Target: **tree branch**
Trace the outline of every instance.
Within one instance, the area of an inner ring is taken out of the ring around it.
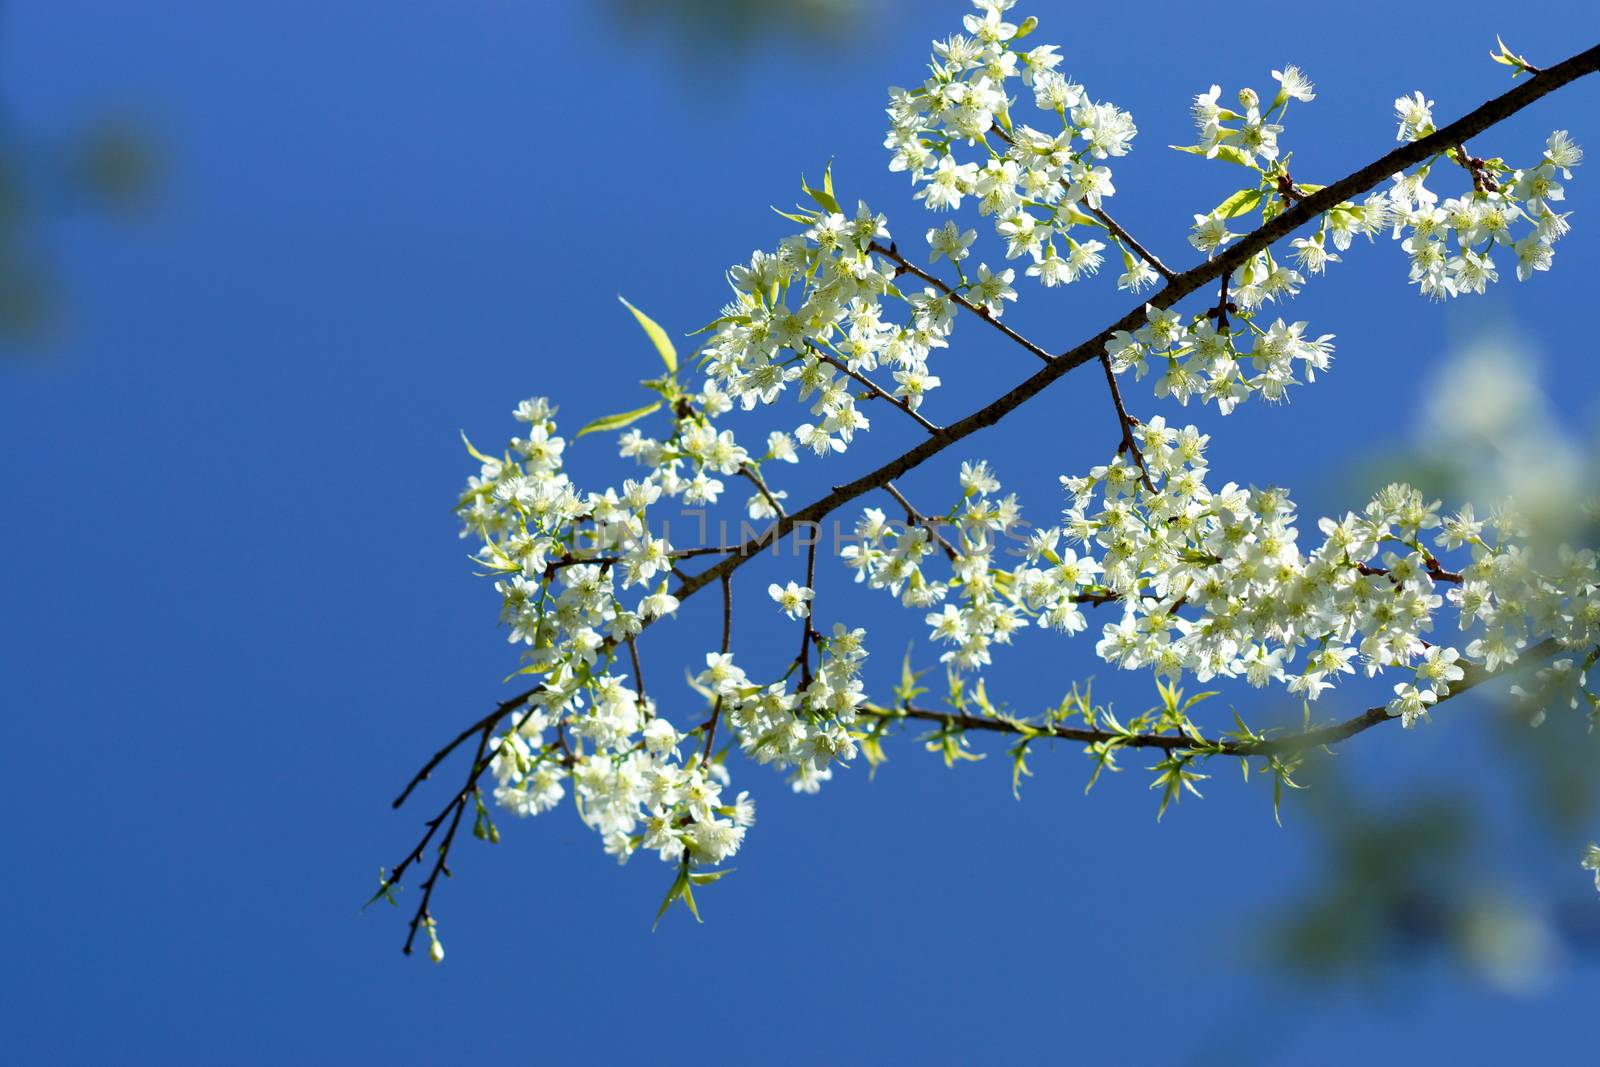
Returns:
[[[1128,734],[1105,730],[1030,723],[1024,720],[993,718],[914,707],[890,708],[862,707],[858,713],[884,719],[912,719],[954,726],[963,729],[1022,736],[1040,736],[1088,744],[1115,742],[1121,747],[1189,751],[1241,757],[1288,754],[1337,743],[1392,719],[1385,705],[1378,705],[1346,720],[1258,742],[1219,738],[1198,740],[1185,734]],[[1466,677],[1452,685],[1449,694],[1436,701],[1434,708],[1485,682],[1516,672],[1558,653],[1562,647],[1551,638],[1523,651],[1517,663],[1493,673],[1468,664]]]
[[[1427,137],[1399,146],[1351,174],[1304,198],[1213,257],[1177,275],[1147,302],[1152,306],[1166,309],[1198,289],[1232,272],[1251,256],[1294,232],[1319,214],[1367,190],[1387,178],[1495,125],[1569,82],[1600,69],[1599,44],[1541,72]],[[908,472],[955,443],[995,423],[1066,374],[1099,355],[1116,331],[1137,329],[1147,318],[1143,303],[1057,358],[1008,392],[964,418],[931,434],[929,438],[887,463],[843,485],[787,517],[710,568],[686,578],[675,594],[680,600],[748,561],[751,544],[757,549],[787,535],[797,524],[818,522],[834,510]]]

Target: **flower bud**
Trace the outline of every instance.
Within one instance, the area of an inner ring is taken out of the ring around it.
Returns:
[[[1247,110],[1259,106],[1259,98],[1257,94],[1253,89],[1246,88],[1240,90],[1238,94],[1238,98],[1242,107]]]

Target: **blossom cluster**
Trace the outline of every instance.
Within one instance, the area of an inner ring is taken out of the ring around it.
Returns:
[[[1371,238],[1388,229],[1410,258],[1409,281],[1434,300],[1483,291],[1500,276],[1493,256],[1501,249],[1513,256],[1519,281],[1551,268],[1555,243],[1569,231],[1568,215],[1551,206],[1565,200],[1563,180],[1570,180],[1584,153],[1564,129],[1549,134],[1542,157],[1529,168],[1513,169],[1500,158],[1474,158],[1459,144],[1445,148],[1413,171],[1394,175],[1390,189],[1371,193],[1359,203],[1346,201],[1320,214],[1314,235],[1292,239],[1292,259],[1299,270],[1276,263],[1269,250],[1258,251],[1233,273],[1233,298],[1247,311],[1275,292],[1296,292],[1304,280],[1300,270],[1317,275],[1349,248],[1355,235]],[[1189,243],[1209,255],[1241,235],[1229,229],[1230,221],[1258,209],[1264,222],[1322,186],[1294,183],[1278,141],[1289,102],[1315,100],[1313,86],[1297,67],[1271,72],[1281,87],[1264,112],[1254,89],[1242,89],[1238,95],[1242,113],[1219,105],[1220,85],[1195,97],[1192,112],[1201,141],[1183,150],[1253,168],[1260,178],[1257,188],[1240,190],[1210,212],[1195,215]],[[1395,100],[1399,141],[1412,141],[1434,134],[1433,103],[1419,91]],[[1425,184],[1440,161],[1455,163],[1471,188],[1444,200]]]
[[[925,616],[933,638],[954,647],[942,657],[960,671],[989,666],[992,648],[1029,623],[1070,634],[1087,629],[1082,604],[1121,604],[1120,619],[1103,625],[1096,653],[1122,670],[1149,669],[1168,680],[1239,678],[1256,687],[1276,683],[1312,702],[1344,676],[1399,668],[1410,676],[1395,686],[1390,711],[1410,727],[1474,665],[1492,673],[1511,665],[1543,634],[1566,649],[1586,649],[1600,642],[1600,572],[1594,552],[1563,547],[1543,560],[1518,541],[1525,532],[1510,506],[1480,520],[1469,505],[1448,517],[1409,485],[1393,484],[1376,494],[1361,512],[1319,520],[1323,543],[1302,553],[1293,502],[1282,490],[1207,486],[1206,436],[1192,426],[1177,430],[1158,417],[1137,428],[1138,459],[1121,452],[1109,463],[1061,480],[1072,501],[1059,525],[1021,535],[1016,496],[996,497],[999,484],[982,463],[963,468],[963,499],[937,529],[950,531],[950,577],[938,580],[925,573],[931,527],[895,528],[877,508],[865,511],[847,559],[860,580],[891,591],[912,607],[943,606]],[[1461,648],[1428,639],[1446,602],[1455,609]],[[1547,703],[1554,676],[1578,678],[1566,658],[1542,673],[1540,701]],[[1022,561],[1009,565],[995,559],[1003,540]],[[1470,557],[1458,573],[1445,569],[1445,559],[1464,552]]]
[[[1159,370],[1153,387],[1157,397],[1169,397],[1186,406],[1191,396],[1215,405],[1223,416],[1253,393],[1271,401],[1284,400],[1291,386],[1315,380],[1316,373],[1331,367],[1334,335],[1306,336],[1307,322],[1285,323],[1281,317],[1264,329],[1247,314],[1233,318],[1201,314],[1190,316],[1147,305],[1144,323],[1134,331],[1117,330],[1104,347],[1116,374],[1132,369],[1136,380],[1144,378],[1154,360]],[[1264,279],[1246,271],[1242,276],[1261,299],[1272,300],[1281,292],[1296,293],[1300,279],[1297,273],[1277,265]],[[1240,293],[1240,299],[1255,299]]]
[[[678,600],[665,590],[674,550],[648,529],[647,510],[663,496],[707,496],[706,470],[741,466],[749,459],[701,413],[709,398],[703,393],[683,399],[671,444],[646,443],[635,433],[622,450],[652,458],[651,472],[616,489],[580,494],[561,467],[565,441],[557,433],[553,408],[542,398],[525,401],[514,414],[529,427],[498,459],[477,453],[481,466],[457,505],[465,530],[483,539],[475,559],[493,575],[512,642],[527,646],[525,674],[539,676],[538,688],[487,746],[497,805],[521,817],[555,808],[571,784],[582,820],[602,837],[606,851],[625,861],[639,846],[653,850],[664,860],[716,864],[737,850],[755,810],[746,793],[728,802],[721,795],[729,777],[723,764],[697,753],[683,759],[684,736],[636,688],[611,670],[618,645],[635,637],[651,620],[676,612]],[[680,473],[686,462],[695,464],[693,477]],[[645,588],[625,600],[623,594],[637,585]]]
[[[933,211],[956,210],[970,196],[1007,244],[1007,258],[1030,257],[1026,272],[1049,288],[1095,274],[1103,263],[1106,243],[1092,237],[1076,238],[1074,232],[1109,230],[1093,213],[1116,191],[1107,159],[1126,155],[1137,130],[1129,113],[1109,103],[1094,101],[1081,86],[1057,70],[1063,58],[1053,44],[1020,51],[1013,46],[1033,28],[1034,19],[1015,24],[1004,20],[1012,0],[978,0],[977,13],[964,16],[965,31],[935,42],[930,78],[915,89],[890,88],[890,126],[884,146],[892,150],[891,170],[910,172],[918,199]],[[1135,292],[1157,280],[1154,271],[1113,236],[1126,266],[1118,286]],[[1016,121],[1007,87],[1015,78],[1042,116],[1038,121],[1061,128],[1055,132]],[[960,159],[962,145],[974,149]]]
[[[865,631],[835,624],[831,636],[815,638],[822,651],[821,664],[814,676],[804,677],[791,689],[787,677],[763,686],[750,684],[736,668],[724,673],[717,684],[716,693],[729,702],[726,711],[745,755],[757,763],[789,771],[789,781],[796,792],[815,793],[832,775],[832,764],[852,760],[858,751],[852,730],[866,695],[860,674],[866,660]],[[702,674],[702,685],[711,680]]]
[[[819,210],[789,216],[809,225],[770,252],[756,251],[748,264],[729,271],[735,297],[715,323],[715,334],[703,350],[710,379],[747,410],[774,403],[792,382],[812,418],[793,428],[798,444],[822,456],[846,450],[856,431],[869,429],[870,422],[851,390],[864,374],[883,368],[890,370],[895,387],[883,391],[914,411],[941,380],[927,369],[931,350],[947,347],[957,307],[947,294],[929,288],[907,294],[895,286],[896,265],[872,250],[889,237],[885,219],[860,203],[852,219],[839,212],[828,181],[824,190],[809,190],[820,200]],[[984,284],[997,313],[1002,291],[986,275]],[[904,321],[895,322],[887,298],[904,307]]]
[[[1498,159],[1479,160],[1466,157],[1464,149],[1453,149],[1457,162],[1472,173],[1473,190],[1443,200],[1425,184],[1430,168],[1426,166],[1410,174],[1396,176],[1388,195],[1393,234],[1410,257],[1410,281],[1435,300],[1467,293],[1481,293],[1500,276],[1493,255],[1504,250],[1514,259],[1518,279],[1525,281],[1535,272],[1551,269],[1555,243],[1569,232],[1568,213],[1555,210],[1565,194],[1559,179],[1570,180],[1584,153],[1563,129],[1551,133],[1539,162],[1527,169],[1510,169]],[[1402,136],[1418,137],[1432,131],[1431,118],[1426,117],[1427,105],[1420,92],[1409,105],[1403,97],[1398,102]]]
[[[519,817],[539,814],[558,806],[571,786],[582,820],[601,836],[606,851],[624,861],[641,846],[664,860],[714,866],[736,853],[753,818],[754,805],[742,791],[732,802],[721,796],[730,779],[722,758],[691,750],[699,737],[714,729],[715,714],[725,715],[745,752],[757,762],[789,769],[796,789],[813,792],[831,776],[830,764],[856,754],[850,729],[865,695],[859,672],[866,659],[864,631],[836,624],[828,637],[810,631],[809,609],[813,591],[794,582],[772,586],[772,597],[789,617],[803,620],[820,656],[815,674],[806,653],[785,676],[769,684],[753,684],[728,651],[709,653],[696,685],[717,710],[710,721],[680,733],[625,676],[615,672],[618,646],[634,639],[647,625],[679,608],[666,583],[679,553],[650,527],[650,511],[663,497],[713,503],[723,487],[711,474],[738,472],[758,463],[713,421],[729,405],[712,378],[699,393],[673,395],[673,432],[662,441],[646,437],[635,427],[622,435],[618,451],[649,468],[642,477],[599,492],[580,492],[561,467],[567,442],[558,434],[554,409],[543,397],[524,401],[513,414],[528,426],[497,459],[473,450],[481,465],[457,504],[464,534],[483,540],[474,558],[495,580],[510,641],[526,647],[523,674],[538,676],[538,687],[487,746],[496,804]],[[794,449],[774,433],[766,458],[793,459]],[[748,505],[753,513],[771,491],[763,489]],[[660,383],[672,395],[673,377]]]

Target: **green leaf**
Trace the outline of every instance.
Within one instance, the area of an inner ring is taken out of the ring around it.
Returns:
[[[651,340],[670,372],[676,373],[678,366],[675,346],[662,327],[619,294],[618,299],[629,309]]]
[[[1216,148],[1213,158],[1255,169],[1240,150],[1230,145],[1221,145]],[[1169,147],[1178,151],[1203,156],[1207,155],[1208,149],[1202,145],[1184,146],[1170,145]]]
[[[735,868],[726,868],[721,870],[690,873],[689,878],[692,884],[697,885],[711,884],[719,880],[723,877],[734,872]]]
[[[682,898],[694,917],[697,923],[703,923],[693,896],[691,883],[692,875],[691,878],[686,878],[683,883],[682,894]]]
[[[1026,737],[1008,751],[1013,759],[1013,780],[1012,789],[1014,797],[1020,801],[1020,779],[1024,776],[1032,777],[1032,773],[1026,765],[1027,748],[1032,738]]]
[[[390,879],[385,868],[380,867],[380,884],[378,890],[362,906],[362,910],[364,910],[379,899],[385,899],[392,906],[398,907],[398,903],[394,896],[395,884]]]
[[[608,431],[622,428],[660,409],[663,405],[659,400],[643,407],[627,412],[602,417],[591,422],[578,431],[574,438],[581,437],[592,432]]]
[[[478,450],[467,437],[463,429],[460,435],[467,449],[472,456],[481,462],[488,463],[498,462],[491,457],[487,456]]]
[[[1534,68],[1529,63],[1525,57],[1511,52],[1498,34],[1497,37],[1498,52],[1490,52],[1490,58],[1496,62],[1513,68],[1513,79],[1524,72],[1532,72]]]
[[[1181,799],[1181,793],[1185,789],[1197,796],[1202,796],[1193,782],[1210,777],[1188,769],[1193,756],[1170,751],[1165,758],[1151,769],[1161,772],[1150,785],[1151,789],[1162,788],[1162,794],[1157,817],[1159,822],[1171,801]]]
[[[671,906],[683,893],[688,884],[685,874],[681,871],[679,875],[675,878],[656,914],[652,927],[652,933],[658,927],[659,923]]]
[[[1225,199],[1213,210],[1212,215],[1225,219],[1235,218],[1256,209],[1264,195],[1263,189],[1241,189]]]
[[[774,207],[772,210],[784,218],[802,225],[810,226],[815,223],[817,217],[813,214],[798,214],[784,211]]]
[[[912,652],[915,646],[913,642],[908,648],[902,662],[901,679],[895,690],[895,696],[900,704],[909,705],[917,696],[927,692],[926,687],[919,686],[917,682],[929,670],[915,671],[912,666]]]
[[[842,213],[840,206],[834,195],[831,178],[831,161],[825,170],[822,189],[815,189],[809,186],[802,174],[802,187],[806,194],[826,211],[837,213]]]

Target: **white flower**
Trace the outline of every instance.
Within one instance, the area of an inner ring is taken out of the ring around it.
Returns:
[[[1433,123],[1431,109],[1434,101],[1426,100],[1422,92],[1418,91],[1410,96],[1401,96],[1395,100],[1395,112],[1399,125],[1397,140],[1402,141],[1415,140],[1433,131]]]
[[[809,616],[809,602],[814,596],[814,591],[791,580],[784,587],[774,583],[767,588],[769,595],[791,619],[800,619]]]
[[[1308,102],[1315,99],[1314,85],[1295,65],[1287,65],[1282,71],[1276,70],[1271,71],[1272,77],[1280,83],[1280,92],[1284,98]]]
[[[953,264],[966,258],[969,253],[969,247],[976,238],[976,231],[972,229],[962,231],[954,221],[946,221],[942,227],[927,230],[927,239],[932,251],[930,262],[936,262],[942,257],[947,257]]]
[[[1425,716],[1429,705],[1435,703],[1436,695],[1432,690],[1420,689],[1408,683],[1399,683],[1394,686],[1395,697],[1389,704],[1387,709],[1390,717],[1400,717],[1404,728],[1409,729],[1414,726],[1419,718]]]
[[[1216,215],[1205,215],[1195,214],[1188,242],[1197,250],[1208,255],[1239,235],[1228,231],[1228,220]]]

